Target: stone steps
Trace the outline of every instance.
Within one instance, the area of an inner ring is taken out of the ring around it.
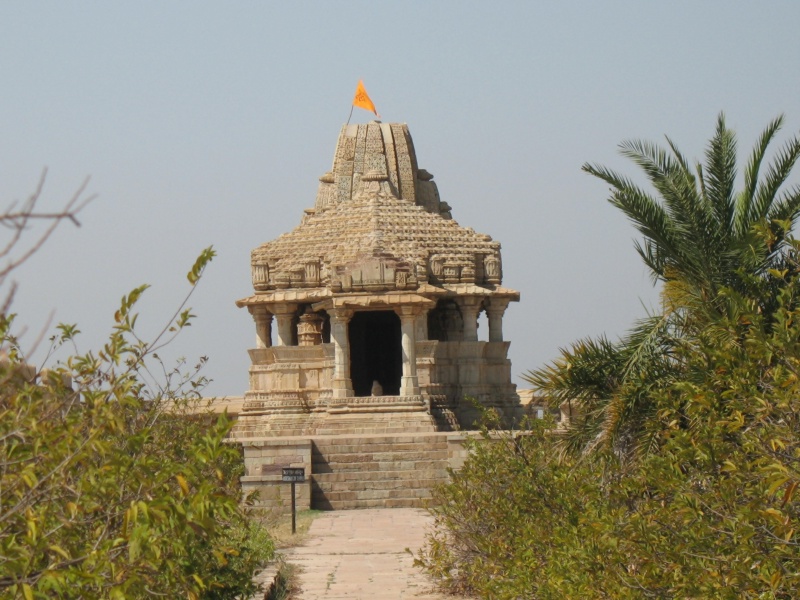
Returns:
[[[401,434],[410,433],[429,433],[433,428],[427,425],[415,426],[411,426],[403,424],[397,425],[376,426],[372,425],[360,427],[356,425],[344,424],[338,424],[334,427],[328,426],[323,426],[319,427],[314,430],[314,435],[340,435],[344,434],[359,435],[372,435],[376,434],[381,435]]]
[[[448,454],[447,441],[440,436],[419,434],[398,436],[367,436],[360,438],[338,439],[314,439],[312,447],[312,507],[322,509],[344,509],[382,507],[423,507],[431,495],[429,490],[448,479]]]

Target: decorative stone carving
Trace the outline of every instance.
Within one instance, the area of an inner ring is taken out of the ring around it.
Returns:
[[[269,283],[269,266],[266,264],[252,264],[252,279],[254,288],[258,290],[265,289]]]
[[[474,266],[471,265],[467,265],[462,268],[460,278],[461,282],[466,283],[475,283],[476,279]]]
[[[405,271],[395,271],[395,285],[396,289],[403,290],[408,285],[409,273]]]
[[[484,269],[487,282],[491,284],[499,284],[501,280],[501,275],[500,262],[499,258],[493,255],[489,255],[484,260]]]
[[[320,268],[319,261],[310,261],[305,263],[305,272],[304,274],[305,282],[311,285],[315,286],[319,284],[320,280]]]
[[[298,346],[310,346],[322,344],[322,318],[314,313],[306,313],[300,316],[297,328]]]
[[[480,284],[485,283],[485,255],[483,254],[477,253],[474,258],[475,277],[475,281]]]
[[[304,213],[301,222],[301,224],[305,224],[309,219],[311,217],[316,213],[316,209],[312,208],[304,209]]]
[[[305,268],[303,267],[296,267],[291,271],[290,276],[290,287],[301,287],[304,278]]]
[[[443,278],[444,274],[443,268],[444,266],[444,258],[438,255],[431,256],[430,265],[430,271],[433,276],[438,279]]]
[[[460,266],[454,261],[446,261],[443,266],[443,278],[446,283],[458,283],[460,276]]]
[[[442,201],[431,173],[418,167],[413,144],[406,125],[374,123],[343,126],[330,170],[320,177],[315,207],[305,210],[300,226],[253,250],[251,275],[255,294],[236,303],[253,312],[257,331],[256,348],[251,350],[250,387],[242,417],[243,431],[256,432],[266,423],[268,435],[293,435],[327,427],[325,420],[358,412],[366,431],[370,427],[367,415],[379,409],[394,418],[412,409],[428,415],[425,427],[432,426],[431,399],[446,398],[447,407],[463,426],[464,394],[501,409],[513,394],[506,342],[502,341],[502,315],[508,302],[519,298],[516,292],[500,287],[502,276],[500,245],[489,236],[453,221],[450,205]],[[488,314],[490,343],[477,341],[477,316],[484,307]],[[398,332],[396,321],[367,320],[353,311],[395,312],[400,320]],[[395,344],[395,355],[372,352],[382,343]],[[293,426],[284,429],[281,415],[298,415]],[[369,390],[374,378],[382,389]],[[336,427],[353,427],[346,421]],[[372,365],[377,358],[387,364]]]

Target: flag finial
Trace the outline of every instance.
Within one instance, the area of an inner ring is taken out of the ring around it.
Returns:
[[[352,105],[373,112],[380,119],[380,115],[377,112],[375,106],[366,91],[363,84],[363,80],[359,80],[356,90]]]

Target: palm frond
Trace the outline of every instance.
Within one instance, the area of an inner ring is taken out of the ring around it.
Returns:
[[[744,236],[753,224],[751,211],[755,201],[755,195],[758,183],[759,172],[768,147],[774,137],[782,126],[784,118],[781,114],[776,118],[765,128],[755,146],[745,169],[745,181],[744,189],[737,197],[734,221],[734,234],[738,237]]]
[[[556,405],[568,400],[576,400],[590,403],[599,398],[607,397],[618,384],[618,376],[625,362],[616,345],[603,336],[597,339],[586,338],[573,343],[569,349],[561,349],[559,358],[541,368],[527,372],[521,377],[551,401],[555,401]]]
[[[787,189],[786,182],[800,156],[800,139],[794,137],[775,154],[767,170],[764,166],[769,147],[783,123],[783,117],[776,118],[763,131],[751,153],[744,173],[744,189],[736,193],[736,138],[720,112],[714,134],[705,150],[704,162],[691,164],[668,136],[666,149],[643,140],[623,142],[621,152],[642,170],[652,191],[605,167],[587,163],[581,168],[612,186],[609,202],[624,213],[643,237],[634,245],[655,279],[663,281],[662,312],[638,321],[623,339],[614,344],[603,338],[582,340],[562,352],[557,361],[524,377],[553,402],[575,401],[581,411],[566,433],[565,446],[583,454],[603,445],[619,455],[651,452],[658,444],[660,409],[666,396],[687,394],[698,366],[691,361],[704,360],[703,352],[719,349],[728,352],[746,352],[741,335],[757,325],[768,332],[788,287],[800,280],[800,243],[791,238],[790,231],[800,216],[800,184]]]
[[[608,402],[620,385],[620,378],[625,360],[617,344],[612,344],[606,337],[592,338],[577,341],[568,349],[561,349],[559,359],[539,369],[527,372],[522,378],[544,397],[550,406],[559,406],[566,401],[571,403],[577,408],[577,416],[571,421],[568,431],[566,446],[572,451],[583,452],[602,432],[602,424]]]
[[[663,204],[674,223],[678,224],[688,237],[694,238],[695,243],[703,244],[706,237],[705,232],[712,228],[714,223],[714,215],[700,200],[693,175],[686,164],[684,158],[668,138],[671,149],[677,160],[660,147],[648,142],[635,140],[624,142],[620,145],[621,153],[643,169],[651,183],[663,200]]]
[[[681,163],[675,160],[664,150],[658,146],[649,142],[640,140],[628,140],[620,144],[620,153],[630,159],[642,169],[655,189],[666,199],[668,204],[676,200],[680,203],[680,198],[685,192],[685,180],[683,176]]]
[[[657,246],[661,262],[647,265],[659,269],[655,272],[659,277],[663,277],[663,270],[657,265],[669,262],[686,262],[689,258],[683,253],[688,246],[682,242],[683,234],[662,206],[651,196],[630,180],[605,167],[586,163],[581,169],[611,184],[613,188],[609,202],[621,210],[643,236]]]
[[[654,364],[667,360],[673,346],[670,334],[674,319],[674,313],[666,313],[659,315],[651,315],[646,318],[638,320],[623,340],[621,345],[624,349],[624,355],[626,360],[622,378],[626,380],[646,373],[653,368]]]
[[[718,224],[717,233],[728,232],[733,221],[734,207],[733,203],[736,174],[736,141],[734,132],[725,126],[724,113],[719,113],[716,130],[706,150],[706,193],[703,198],[715,215]]]
[[[800,217],[800,185],[795,185],[781,193],[771,207],[767,219],[776,225],[783,231],[787,231],[791,229]],[[775,234],[780,235],[780,230]]]
[[[666,268],[666,261],[662,258],[658,245],[650,240],[645,240],[643,244],[635,239],[634,244],[635,249],[642,259],[645,264],[651,271],[650,276],[654,284],[660,280],[665,278]]]
[[[795,137],[790,140],[779,150],[768,168],[766,173],[757,187],[754,201],[751,205],[748,217],[751,224],[763,218],[771,219],[778,218],[771,210],[780,192],[780,188],[783,186],[800,156],[800,139]]]

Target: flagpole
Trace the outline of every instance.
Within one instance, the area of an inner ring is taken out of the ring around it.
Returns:
[[[351,109],[346,125],[349,125],[349,123],[353,113],[354,105],[351,104]]]

